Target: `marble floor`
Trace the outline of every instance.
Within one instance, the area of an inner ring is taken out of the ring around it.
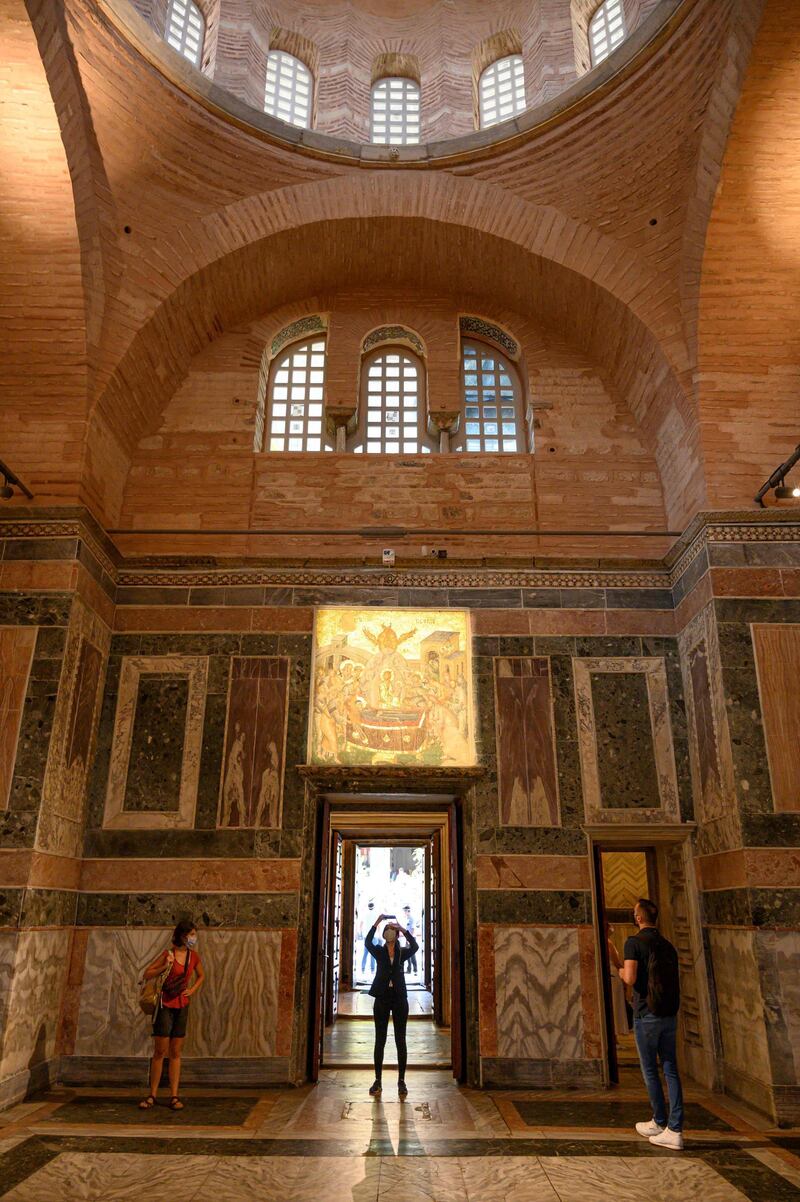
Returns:
[[[646,1115],[642,1089],[634,1079],[610,1093],[481,1091],[456,1086],[447,1071],[412,1072],[408,1099],[398,1100],[391,1075],[379,1102],[367,1096],[371,1075],[367,1070],[324,1070],[318,1085],[265,1091],[186,1089],[186,1110],[174,1114],[163,1105],[143,1114],[136,1109],[138,1095],[128,1090],[57,1090],[0,1114],[0,1198],[8,1202],[120,1202],[165,1194],[176,1202],[250,1202],[434,1202],[796,1202],[800,1202],[800,1130],[778,1131],[731,1099],[690,1090],[686,1151],[679,1154],[655,1148],[635,1135],[629,1123]]]
[[[323,1043],[323,1063],[329,1067],[366,1067],[372,1064],[374,1041],[374,1020],[370,1018],[351,1017],[339,1020],[325,1031]],[[407,1023],[407,1039],[409,1063],[432,1068],[445,1068],[451,1064],[451,1041],[449,1028],[440,1028],[430,1019],[421,1017]],[[397,1062],[392,1026],[390,1020],[385,1053],[385,1065],[396,1066]]]

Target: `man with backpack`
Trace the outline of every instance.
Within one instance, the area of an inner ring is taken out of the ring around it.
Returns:
[[[642,1071],[653,1112],[651,1121],[636,1123],[636,1132],[656,1145],[674,1150],[683,1150],[683,1098],[676,1053],[677,1020],[680,998],[677,951],[657,930],[658,906],[648,899],[639,899],[633,911],[634,921],[639,929],[638,934],[627,939],[624,946],[624,965],[617,971],[623,982],[633,987],[634,1033]],[[666,1109],[658,1068],[659,1060],[666,1080],[669,1099],[669,1115]]]

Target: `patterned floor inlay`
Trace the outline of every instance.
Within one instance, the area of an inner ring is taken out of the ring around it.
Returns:
[[[637,1137],[631,1125],[646,1112],[643,1090],[628,1086],[610,1095],[516,1091],[486,1092],[456,1086],[447,1072],[412,1072],[408,1101],[390,1092],[378,1101],[367,1096],[371,1072],[344,1069],[324,1072],[318,1085],[264,1091],[188,1091],[186,1110],[175,1115],[162,1106],[141,1116],[134,1091],[55,1091],[40,1101],[12,1108],[2,1116],[8,1135],[0,1140],[0,1197],[3,1202],[134,1202],[166,1192],[182,1202],[436,1202],[706,1202],[800,1202],[800,1130],[771,1130],[764,1119],[719,1096],[692,1090],[685,1152],[673,1154]]]
[[[95,1095],[74,1097],[60,1106],[48,1116],[48,1122],[71,1124],[102,1124],[152,1126],[155,1122],[178,1126],[200,1126],[241,1127],[259,1102],[259,1096],[183,1096],[184,1110],[175,1111],[169,1110],[167,1093],[158,1097],[155,1108],[140,1110],[138,1106],[140,1098]]]
[[[532,1128],[555,1127],[561,1128],[576,1127],[632,1129],[637,1121],[641,1121],[643,1110],[641,1102],[611,1101],[554,1101],[537,1099],[533,1101],[514,1101],[513,1105],[526,1127]],[[686,1128],[701,1131],[731,1131],[731,1125],[701,1105],[688,1103],[685,1108]]]

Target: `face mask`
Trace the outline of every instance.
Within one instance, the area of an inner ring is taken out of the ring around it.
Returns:
[[[390,929],[384,932],[384,938],[387,943],[393,943],[396,939],[397,933],[394,929]]]
[[[196,935],[190,935],[186,937],[185,943],[186,947],[190,949],[194,949],[197,945],[198,939]]]

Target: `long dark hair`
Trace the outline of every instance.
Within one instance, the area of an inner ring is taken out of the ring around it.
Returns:
[[[187,918],[179,921],[174,930],[172,938],[172,942],[174,946],[184,946],[185,938],[196,928],[195,924],[192,920]]]

